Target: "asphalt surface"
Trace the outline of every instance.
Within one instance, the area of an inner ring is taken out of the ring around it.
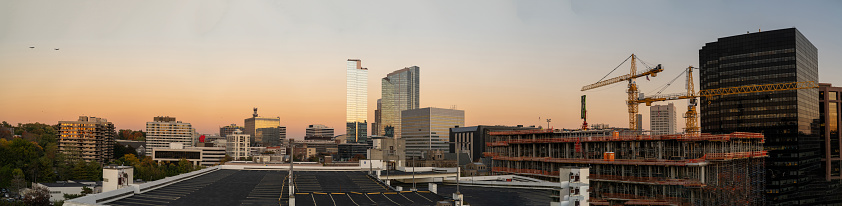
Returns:
[[[288,183],[287,178],[288,172],[279,171],[223,170],[219,170],[204,175],[106,204],[121,206],[180,205],[288,205]],[[363,172],[296,172],[294,177],[296,205],[346,205],[350,206],[365,205],[433,205],[444,198],[428,191],[410,192],[396,192],[388,190],[387,187],[369,177]]]

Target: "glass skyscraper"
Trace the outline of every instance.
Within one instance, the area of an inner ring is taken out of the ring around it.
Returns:
[[[448,109],[428,107],[426,108],[407,110],[402,111],[402,125],[401,129],[402,139],[405,139],[406,153],[406,157],[423,157],[425,153],[436,150],[444,151],[446,153],[450,152],[448,144],[449,134],[450,128],[460,127],[464,126],[464,122],[465,114],[464,110]]]
[[[367,85],[368,69],[361,66],[361,60],[357,59],[347,59],[346,76],[346,135],[348,142],[365,142],[367,135]]]
[[[766,140],[764,147],[769,153],[764,169],[752,170],[765,172],[765,181],[755,184],[765,184],[765,198],[768,205],[814,205],[824,201],[824,193],[831,190],[819,189],[828,186],[820,172],[819,137],[811,131],[811,124],[819,118],[818,89],[795,90],[706,97],[701,97],[701,132],[708,133],[754,132],[764,133]],[[699,51],[700,79],[701,90],[763,84],[811,81],[818,82],[818,67],[817,48],[795,28],[789,28],[720,38],[715,42],[708,43]]]
[[[283,138],[280,136],[282,133],[285,138],[286,128],[280,126],[280,117],[269,118],[271,117],[260,117],[257,112],[257,108],[254,108],[254,112],[253,117],[244,120],[245,129],[246,130],[242,133],[250,135],[250,144],[258,146],[263,146],[267,143],[274,143],[278,142]],[[283,130],[276,132],[280,135],[271,135],[277,133],[271,130],[267,131],[264,135],[264,130],[259,130],[262,128],[277,128]],[[277,138],[277,140],[269,139],[270,138]]]
[[[392,129],[395,138],[401,138],[401,112],[405,110],[415,109],[419,109],[420,79],[420,68],[417,66],[411,66],[391,73],[381,80],[382,86],[380,119],[382,123],[378,121],[379,133],[387,136],[392,134],[385,132],[387,128]]]

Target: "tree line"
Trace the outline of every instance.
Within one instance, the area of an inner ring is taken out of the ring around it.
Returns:
[[[102,164],[95,162],[87,162],[78,158],[73,158],[59,151],[58,142],[59,125],[50,125],[39,123],[20,124],[13,126],[4,121],[0,125],[0,187],[14,189],[19,189],[28,186],[32,182],[50,182],[82,179],[96,181],[102,181]],[[201,169],[201,166],[195,166],[190,162],[184,159],[174,163],[157,163],[147,156],[139,156],[133,147],[115,144],[113,161],[106,164],[134,166],[134,178],[149,181],[161,179],[166,177]],[[120,130],[117,138],[145,141],[145,133],[140,131]],[[14,128],[13,135],[7,128]]]

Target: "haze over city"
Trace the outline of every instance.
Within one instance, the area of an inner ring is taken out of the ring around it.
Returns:
[[[257,1],[145,1],[123,2],[98,1],[76,2],[33,1],[2,1],[0,5],[0,102],[0,119],[12,124],[35,122],[54,124],[61,120],[73,120],[82,115],[107,118],[119,129],[142,130],[154,116],[171,116],[190,123],[201,133],[217,133],[219,127],[234,123],[241,125],[257,106],[261,116],[280,118],[290,138],[301,139],[308,124],[323,124],[335,128],[342,134],[345,123],[345,65],[347,59],[360,59],[369,72],[368,91],[369,122],[373,121],[375,102],[380,96],[380,78],[393,71],[410,66],[420,66],[421,107],[455,107],[465,111],[465,125],[546,125],[545,118],[552,118],[551,126],[557,128],[579,128],[579,95],[588,94],[589,123],[604,123],[626,127],[625,85],[619,84],[587,92],[578,91],[582,86],[596,82],[633,53],[650,65],[662,64],[666,70],[650,81],[640,82],[641,92],[650,93],[671,80],[689,65],[698,66],[699,48],[717,38],[760,31],[797,27],[818,49],[820,82],[842,82],[842,12],[842,1],[711,1],[689,2],[657,1],[638,2],[624,1],[459,1],[395,2],[391,1],[317,2]],[[684,86],[681,78],[663,93],[681,92]],[[627,63],[608,77],[629,72]],[[676,108],[683,113],[685,102],[676,102]],[[647,114],[649,110],[642,106],[640,113]]]

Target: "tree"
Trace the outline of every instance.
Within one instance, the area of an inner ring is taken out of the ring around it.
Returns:
[[[8,129],[8,127],[0,127],[0,139],[11,139],[13,138],[13,134]]]
[[[181,174],[189,172],[193,170],[193,164],[189,161],[183,158],[179,160],[177,170],[179,174]]]
[[[122,129],[118,131],[116,139],[130,140],[137,141],[145,141],[145,132],[139,131],[135,131],[128,129]]]
[[[226,154],[224,158],[220,161],[220,164],[225,164],[225,163],[233,160],[233,158],[227,154]]]
[[[15,168],[12,173],[11,187],[10,190],[15,194],[19,194],[20,190],[26,187],[26,182],[24,179],[24,175],[23,171],[19,168]]]
[[[67,193],[63,194],[64,199],[67,200],[74,199],[80,197],[85,196],[86,195],[78,194],[65,194]]]
[[[124,145],[117,143],[115,143],[113,147],[114,152],[113,153],[113,158],[116,159],[120,158],[127,154],[132,154],[136,156],[138,155],[136,149],[134,148],[130,145]]]
[[[85,196],[83,195],[93,194],[93,190],[90,188],[86,186],[83,186],[81,194],[81,195]]]
[[[23,200],[27,205],[42,206],[46,206],[50,205],[50,194],[48,188],[43,186],[42,186],[37,185],[33,187],[31,191],[24,195],[24,200]]]

